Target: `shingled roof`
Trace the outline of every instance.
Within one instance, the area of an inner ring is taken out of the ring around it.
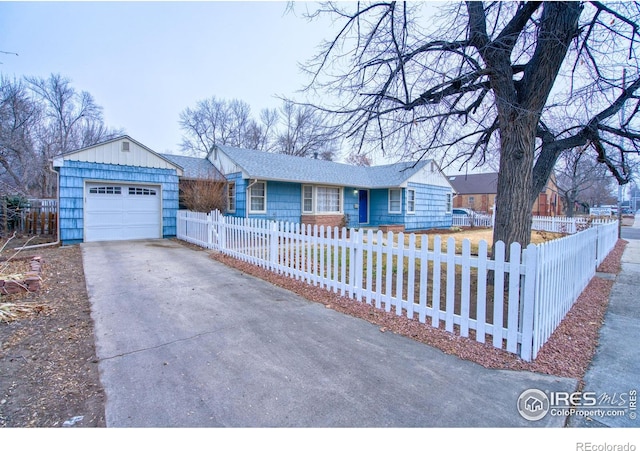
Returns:
[[[493,173],[471,174],[456,175],[447,177],[453,187],[458,194],[497,194],[497,188],[498,172]]]
[[[161,154],[161,156],[183,168],[184,172],[183,178],[188,179],[199,179],[224,178],[217,169],[208,159],[200,157],[194,157],[170,154]]]
[[[245,173],[250,178],[295,182],[371,188],[378,188],[395,187],[400,185],[430,162],[431,160],[415,162],[402,162],[393,164],[369,167],[351,165],[324,160],[300,157],[218,145],[218,149],[236,163]]]

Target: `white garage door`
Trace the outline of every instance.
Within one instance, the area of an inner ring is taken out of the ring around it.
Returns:
[[[157,238],[161,238],[161,195],[160,186],[152,186],[99,183],[87,183],[85,187],[85,200],[84,221],[85,241],[102,241]]]

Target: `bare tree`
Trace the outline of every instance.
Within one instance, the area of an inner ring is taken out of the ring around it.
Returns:
[[[638,125],[640,74],[637,51],[640,35],[638,26],[639,8],[635,3],[605,4],[598,2],[472,2],[447,4],[438,16],[430,4],[385,2],[348,4],[325,4],[313,14],[330,14],[335,18],[339,32],[306,67],[311,77],[308,92],[322,94],[334,103],[314,102],[321,110],[335,115],[343,133],[361,148],[375,142],[384,150],[417,159],[429,154],[457,160],[482,162],[486,155],[499,152],[499,171],[494,234],[494,241],[530,243],[531,209],[536,196],[545,185],[560,155],[567,150],[586,145],[622,184],[630,180],[629,158],[638,152],[640,140]],[[560,122],[567,127],[559,128],[553,118],[570,119]]]
[[[235,99],[228,101],[214,96],[197,102],[196,108],[187,108],[181,112],[179,123],[184,133],[182,145],[183,150],[190,154],[204,156],[210,151],[214,144],[227,145],[236,147],[255,148],[262,150],[267,146],[270,130],[273,125],[273,113],[268,111],[261,114],[263,124],[258,124],[251,116],[251,109],[249,104],[243,101]]]
[[[35,159],[33,132],[39,120],[40,111],[36,103],[32,101],[24,84],[18,80],[10,80],[3,77],[0,81],[0,165],[3,170],[2,179],[21,192],[28,192],[34,177],[32,164]]]
[[[195,108],[186,108],[180,115],[180,126],[184,132],[182,150],[193,155],[205,156],[215,144],[282,153],[299,156],[311,156],[317,153],[321,158],[332,159],[337,148],[330,129],[323,120],[323,116],[316,110],[308,106],[301,106],[284,99],[280,109],[265,109],[261,111],[258,122],[252,118],[250,107],[246,102],[235,99],[230,101],[217,99],[215,96],[198,102]]]
[[[69,79],[58,74],[52,74],[48,78],[26,77],[33,101],[37,103],[41,111],[41,115],[33,132],[35,151],[37,160],[35,166],[37,170],[36,183],[42,197],[53,197],[53,174],[48,170],[50,160],[55,156],[71,151],[86,147],[122,134],[121,130],[110,129],[105,126],[102,114],[102,108],[95,101],[92,95],[85,91],[78,92],[71,84]]]
[[[59,75],[52,75],[48,78],[27,77],[22,80],[9,80],[3,77],[0,83],[0,164],[14,185],[33,196],[50,197],[54,194],[54,184],[53,175],[49,170],[50,160],[60,154],[85,147],[110,138],[123,132],[107,128],[103,122],[102,111],[88,92],[76,92],[69,80]]]
[[[574,216],[576,204],[586,204],[593,207],[594,195],[598,195],[602,198],[608,197],[612,191],[612,184],[614,180],[604,165],[597,163],[596,159],[583,148],[570,151],[565,151],[561,156],[556,169],[556,183],[558,190],[564,201],[565,207],[565,214],[570,217]]]
[[[357,166],[364,166],[368,167],[372,165],[371,159],[366,155],[361,153],[355,152],[351,152],[348,156],[346,160],[347,163]]]
[[[284,154],[305,157],[316,155],[325,160],[333,160],[337,149],[333,128],[328,127],[322,114],[313,107],[306,105],[300,105],[284,99],[280,111],[280,125],[275,141],[275,151]]]

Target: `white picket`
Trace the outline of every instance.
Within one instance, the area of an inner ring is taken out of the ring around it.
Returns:
[[[422,235],[419,245],[415,234],[377,232],[302,225],[295,223],[279,223],[262,219],[226,217],[216,211],[207,214],[180,210],[177,215],[177,237],[188,242],[219,251],[239,259],[284,275],[375,306],[388,312],[395,306],[394,313],[413,319],[416,312],[418,321],[438,328],[443,320],[445,330],[467,337],[475,330],[475,340],[484,344],[487,333],[491,336],[493,345],[518,354],[525,360],[535,359],[539,350],[556,328],[595,273],[595,269],[617,243],[617,222],[592,220],[593,227],[570,236],[539,245],[530,245],[523,252],[516,242],[509,247],[509,261],[505,260],[505,244],[499,241],[494,247],[495,256],[490,260],[486,241],[479,242],[477,256],[471,256],[471,243],[465,239],[462,244],[462,254],[456,254],[454,238],[447,239],[447,252],[443,254],[441,237],[435,235],[431,251],[428,236]],[[493,295],[493,312],[487,312],[487,278],[492,277]],[[565,231],[569,229],[562,219],[554,219],[550,228],[562,223]],[[476,283],[477,291],[472,298],[471,281]],[[444,269],[445,287],[440,286]],[[503,312],[506,306],[506,325]],[[444,290],[444,303],[440,297]],[[472,300],[476,305],[472,312]]]
[[[488,246],[486,241],[482,240],[479,244],[478,249],[477,287],[476,306],[476,320],[477,324],[476,331],[476,342],[485,343],[487,309],[486,304],[487,295],[486,291],[487,283],[487,264]]]
[[[461,288],[461,302],[460,315],[461,319],[460,328],[460,335],[463,337],[469,337],[470,304],[470,298],[471,278],[470,274],[471,262],[471,244],[468,239],[464,239],[462,243]]]
[[[453,332],[454,320],[455,298],[455,279],[456,273],[455,256],[456,258],[455,249],[455,240],[453,237],[449,237],[447,241],[446,266],[446,278],[445,323],[445,330],[449,332]]]
[[[404,232],[399,232],[397,236],[396,259],[396,278],[395,303],[395,312],[397,316],[402,315],[403,284],[404,278]]]
[[[407,302],[406,313],[408,318],[413,319],[414,315],[415,283],[415,256],[416,252],[415,239],[415,234],[411,234],[409,237],[409,242],[407,251],[408,261],[407,286]]]
[[[493,258],[494,262],[494,272],[493,270],[494,285],[493,326],[492,330],[493,342],[493,346],[497,348],[502,348],[503,328],[503,313],[504,299],[503,295],[504,291],[504,276],[505,270],[504,266],[505,254],[505,245],[502,241],[498,241],[494,247],[494,254]]]
[[[393,232],[389,231],[387,233],[387,243],[385,247],[386,259],[386,269],[385,273],[386,285],[384,301],[385,301],[385,311],[389,313],[391,309],[392,297],[392,280],[393,270],[392,272],[393,264],[393,251],[394,243]]]
[[[420,265],[420,276],[419,282],[420,286],[419,297],[418,318],[421,323],[426,323],[427,307],[428,274],[428,235],[422,235],[421,240],[421,245],[419,257]]]
[[[436,328],[440,328],[441,287],[441,258],[442,254],[441,241],[441,236],[436,236],[434,240],[433,257],[434,255],[433,264],[433,277],[432,306],[432,326]]]
[[[376,266],[375,264],[376,272],[376,287],[374,295],[375,303],[375,307],[379,309],[382,308],[382,295],[383,291],[382,284],[383,262],[383,232],[379,229],[376,234]]]

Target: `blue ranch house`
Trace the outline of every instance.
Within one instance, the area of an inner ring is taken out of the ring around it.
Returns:
[[[80,242],[175,237],[180,184],[189,180],[207,178],[224,181],[226,185],[226,215],[330,226],[365,227],[410,231],[450,227],[452,223],[452,199],[454,190],[435,162],[430,160],[369,167],[362,167],[321,160],[216,145],[205,158],[198,158],[157,153],[128,136],[124,135],[101,143],[58,156],[51,162],[59,177],[59,228],[62,245]]]
[[[206,159],[227,179],[227,215],[330,226],[367,227],[410,231],[450,227],[452,223],[452,207],[453,189],[448,180],[434,161],[405,162],[371,167],[356,166],[311,158],[306,158],[219,145],[213,148]]]

